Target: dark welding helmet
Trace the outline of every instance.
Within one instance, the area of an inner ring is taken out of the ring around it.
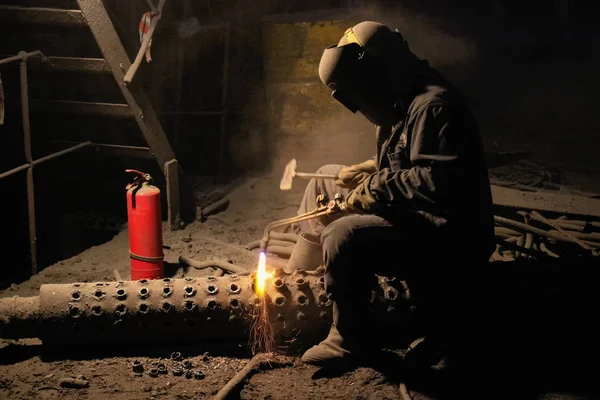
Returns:
[[[347,30],[345,34],[337,45],[333,45],[324,50],[319,67],[319,75],[322,81],[332,92],[332,96],[341,103],[353,113],[360,112],[372,122],[378,125],[394,125],[398,119],[395,97],[394,82],[390,70],[386,63],[390,59],[397,59],[399,54],[408,53],[408,47],[399,34],[392,31],[384,25],[374,22],[367,21]]]

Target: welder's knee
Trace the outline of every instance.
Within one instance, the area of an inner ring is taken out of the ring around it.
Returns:
[[[331,270],[328,272],[336,273],[335,269],[343,268],[346,272],[357,260],[363,252],[368,251],[365,247],[367,238],[362,232],[372,227],[364,216],[354,215],[350,215],[338,219],[332,222],[324,228],[320,238],[323,251],[323,258],[326,268]]]

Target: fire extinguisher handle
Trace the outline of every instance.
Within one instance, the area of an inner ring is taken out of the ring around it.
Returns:
[[[125,172],[129,173],[133,173],[138,175],[143,181],[150,182],[152,181],[152,176],[151,178],[150,174],[142,172],[138,170],[132,169],[126,169]]]

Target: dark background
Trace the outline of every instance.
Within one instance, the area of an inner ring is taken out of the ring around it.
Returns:
[[[487,151],[532,150],[539,161],[591,172],[598,171],[597,147],[600,124],[596,111],[596,94],[598,90],[598,31],[592,2],[573,1],[398,1],[370,0],[361,2],[269,0],[183,1],[169,0],[152,43],[153,63],[142,65],[135,79],[144,86],[186,174],[225,182],[242,174],[278,167],[277,156],[292,158],[290,153],[281,154],[277,142],[291,144],[305,168],[315,168],[324,162],[357,162],[369,154],[373,128],[359,116],[350,115],[341,108],[323,118],[323,125],[287,130],[273,124],[265,92],[263,19],[266,15],[287,13],[293,21],[297,13],[333,8],[362,13],[400,30],[415,52],[456,83],[467,97],[479,121]],[[126,220],[125,186],[129,180],[123,169],[136,168],[153,174],[162,188],[161,173],[152,159],[116,157],[88,148],[34,168],[39,266],[46,266],[110,239]],[[44,99],[124,103],[112,76],[39,71],[32,67],[29,74],[34,159],[66,146],[67,141],[146,146],[134,120],[59,114],[44,108]],[[88,28],[67,28],[3,20],[0,26],[0,54],[9,55],[38,49],[50,56],[102,57]],[[5,285],[28,277],[29,266],[25,172],[0,181],[3,223],[2,248],[4,271],[0,280]],[[24,163],[17,63],[0,67],[6,101],[5,125],[0,126],[0,173]],[[144,0],[104,0],[131,60],[139,47],[138,21],[148,7]],[[177,23],[194,15],[203,27],[227,23],[232,27],[228,67],[224,92],[224,38],[222,29],[203,30],[185,41],[177,35]],[[69,0],[0,0],[0,4],[77,9],[77,3]],[[199,114],[226,110],[224,159],[219,159],[221,116]],[[340,137],[353,129],[361,132],[357,139],[340,142]]]

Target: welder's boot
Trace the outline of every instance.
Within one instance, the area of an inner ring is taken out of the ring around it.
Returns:
[[[315,365],[322,366],[348,362],[356,358],[359,350],[357,345],[356,332],[354,328],[354,321],[350,320],[351,316],[349,312],[345,312],[343,317],[341,318],[337,304],[333,303],[333,323],[326,339],[306,351],[301,358],[303,362]]]

